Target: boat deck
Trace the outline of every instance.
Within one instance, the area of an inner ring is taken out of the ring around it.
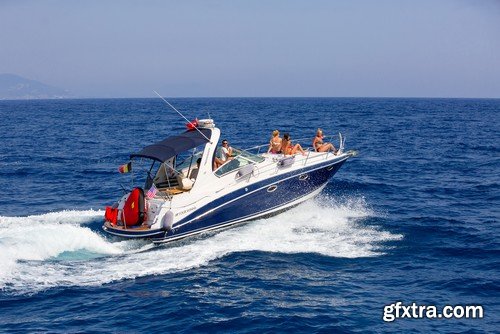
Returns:
[[[104,225],[108,228],[122,230],[130,230],[128,231],[135,230],[140,231],[149,230],[150,228],[150,226],[146,225],[135,226],[131,227],[127,227],[120,225],[110,225],[112,224],[108,221],[106,221]]]

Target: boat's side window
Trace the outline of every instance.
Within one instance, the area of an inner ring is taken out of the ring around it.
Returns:
[[[166,168],[165,163],[161,164],[157,171],[155,176],[154,179],[155,184],[160,183],[166,182],[167,181],[167,177]]]
[[[193,167],[190,171],[188,178],[194,180],[197,178],[201,162],[201,157],[196,160],[196,166]]]
[[[174,159],[170,162],[166,162],[161,164],[153,180],[155,185],[159,188],[178,186],[177,174],[175,170],[171,167],[170,163],[173,163]],[[144,187],[147,189],[150,187]]]

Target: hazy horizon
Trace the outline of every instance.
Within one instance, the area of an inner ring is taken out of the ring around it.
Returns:
[[[500,98],[500,1],[394,1],[276,1],[116,1],[8,0],[0,2],[0,46],[0,73],[10,73],[68,90],[76,96],[84,98],[154,98],[153,89],[167,97],[343,97],[432,98]]]

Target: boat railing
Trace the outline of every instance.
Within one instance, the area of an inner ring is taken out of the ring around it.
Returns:
[[[336,154],[330,151],[324,152],[318,152],[314,151],[311,144],[302,144],[311,138],[303,138],[295,139],[293,143],[299,143],[303,148],[306,152],[305,159],[300,158],[295,162],[304,166],[309,162],[314,161],[327,160],[333,156],[338,157],[342,159],[345,155],[343,151],[344,149],[344,140],[340,134],[340,140],[342,141],[339,146],[339,149],[342,149],[340,154]],[[281,159],[285,158],[285,156],[279,155],[269,163],[259,168],[265,167],[261,172],[268,171],[274,169],[278,170],[277,162]],[[244,151],[255,154],[260,154],[267,153],[267,151],[263,151],[262,148],[268,148],[270,144],[264,144],[245,149]],[[330,136],[326,141],[332,142],[333,136]],[[300,152],[295,156],[301,157]],[[349,156],[350,154],[348,151],[347,153]]]
[[[303,137],[305,138],[294,139],[293,143],[299,143],[303,149],[307,152],[307,157],[304,163],[305,164],[309,158],[311,152],[316,152],[312,146],[312,142],[306,142],[312,138],[308,137]],[[262,148],[269,148],[269,143],[265,144],[259,145],[244,149],[242,150],[250,153],[257,154],[267,153],[267,151],[263,151]],[[321,152],[325,153],[314,156],[316,157],[324,156],[327,160],[328,155],[333,153],[329,152]],[[338,148],[343,150],[343,142],[342,135],[339,133],[341,143]],[[334,136],[330,136],[326,141],[331,142]]]
[[[357,156],[357,151],[352,150],[336,155],[331,152],[315,152],[308,149],[305,159],[296,161],[295,160],[294,165],[299,164],[305,166],[308,161],[313,161],[326,160],[330,157],[336,157],[330,161],[334,164],[341,161],[353,156]],[[256,176],[254,172],[257,172],[257,176],[262,173],[267,173],[272,172],[277,173],[280,169],[279,160],[285,158],[285,156],[280,156],[282,157],[270,160],[266,164],[258,166],[259,165],[254,163],[255,170],[252,173],[247,175],[252,175]],[[230,185],[238,184],[244,177],[240,177],[233,181]],[[301,157],[300,154],[297,155]],[[287,156],[286,158],[291,157]],[[314,153],[313,155],[310,153]]]
[[[309,140],[312,138],[308,137],[303,137],[305,138],[294,139],[294,142],[297,143],[301,144],[301,145],[304,149],[305,150],[312,150],[312,146],[311,143],[305,144],[307,140]],[[255,146],[245,149],[245,151],[256,154],[267,153],[265,152],[261,152],[261,149],[264,147],[269,147],[269,143],[268,143],[260,145],[256,146]],[[257,150],[256,151],[256,152],[253,151]]]

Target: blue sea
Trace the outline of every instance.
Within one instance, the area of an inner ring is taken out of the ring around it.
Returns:
[[[338,146],[338,131],[346,136],[346,148],[358,150],[358,156],[347,161],[319,196],[279,215],[166,245],[155,246],[145,241],[124,241],[108,237],[101,229],[105,206],[114,203],[131,184],[130,175],[118,174],[117,168],[142,147],[184,130],[185,122],[160,99],[107,99],[0,101],[0,332],[70,333],[115,332],[148,333],[157,332],[302,333],[430,332],[487,333],[500,331],[500,99],[294,98],[189,98],[168,100],[190,119],[213,117],[232,147],[245,148],[268,142],[272,129],[290,132],[293,138],[308,138],[303,145],[309,146],[317,128],[322,128],[329,141]],[[484,309],[484,319],[425,319],[405,318],[384,322],[384,307],[399,301],[406,305],[481,305]]]

